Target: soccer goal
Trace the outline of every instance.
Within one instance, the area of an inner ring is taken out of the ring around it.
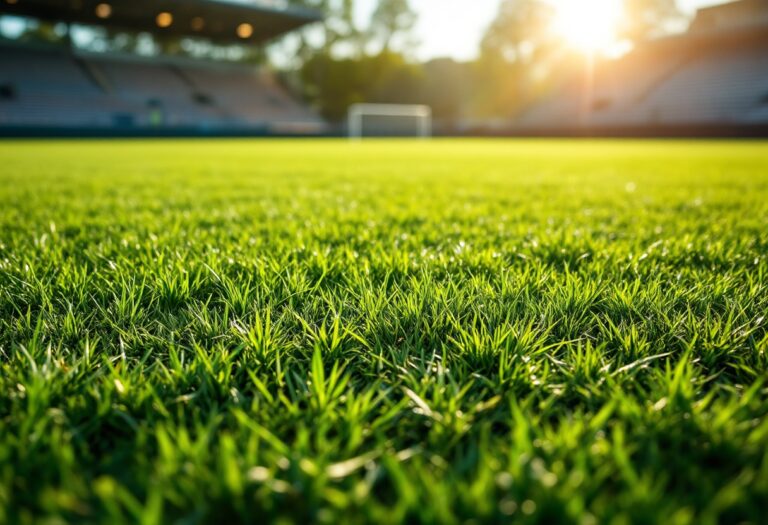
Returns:
[[[348,132],[351,139],[360,139],[366,136],[413,136],[425,138],[432,136],[432,112],[430,106],[422,105],[376,104],[355,104],[350,107],[348,115]]]

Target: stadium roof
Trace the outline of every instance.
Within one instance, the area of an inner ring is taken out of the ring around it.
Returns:
[[[279,7],[277,2],[218,0],[0,0],[0,14],[26,16],[46,20],[114,27],[123,29],[181,36],[198,36],[220,41],[259,43],[312,22],[321,20],[321,15],[314,11],[292,7]]]
[[[690,32],[707,32],[729,30],[743,30],[755,28],[768,29],[768,2],[764,0],[738,0],[730,3],[716,5],[699,9],[694,20],[691,25]]]

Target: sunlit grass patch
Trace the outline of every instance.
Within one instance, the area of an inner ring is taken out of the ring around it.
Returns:
[[[768,148],[763,142],[461,141],[315,141],[6,142],[0,151],[0,522],[186,523],[248,521],[430,523],[500,522],[543,523],[760,523],[768,500],[768,320]]]

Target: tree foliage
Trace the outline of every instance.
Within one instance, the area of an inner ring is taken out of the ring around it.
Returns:
[[[401,51],[406,51],[410,43],[408,37],[416,22],[417,18],[415,11],[411,7],[408,0],[379,0],[377,6],[372,15],[369,32],[372,38],[378,41],[383,52],[390,51],[395,41],[399,39],[397,43],[404,47]]]
[[[323,22],[319,27],[314,25],[303,31],[300,52],[301,57],[306,57],[318,51],[329,53],[333,51],[334,47],[341,43],[355,41],[360,37],[354,23],[354,0],[296,0],[292,3],[298,6],[315,10],[323,14],[324,18]],[[311,38],[319,33],[321,37],[316,39]]]
[[[474,67],[476,94],[473,106],[473,112],[481,116],[505,116],[513,113],[527,102],[533,89],[533,68],[545,68],[554,47],[554,41],[549,30],[554,13],[553,8],[548,4],[539,0],[502,0],[496,17],[489,27],[481,42],[481,54]]]
[[[496,17],[489,27],[481,42],[481,54],[475,65],[476,91],[474,110],[480,116],[507,116],[526,106],[550,86],[572,73],[574,69],[573,53],[551,30],[555,12],[551,4],[542,0],[502,0]],[[678,20],[681,15],[675,0],[623,0],[624,16],[619,32],[621,37],[637,42],[666,31],[671,22]]]
[[[333,122],[343,120],[349,106],[355,103],[373,101],[383,103],[415,103],[420,101],[419,96],[422,75],[419,66],[408,62],[402,55],[391,52],[384,52],[374,55],[365,55],[360,57],[338,58],[325,53],[316,54],[301,69],[302,81],[307,96],[315,105],[323,117]]]
[[[408,0],[380,0],[366,28],[357,28],[354,21],[355,0],[302,0],[302,6],[318,9],[327,14],[320,32],[322,37],[312,40],[318,28],[308,28],[304,33],[300,50],[301,63],[298,72],[298,82],[303,96],[326,118],[332,121],[340,121],[345,115],[350,104],[364,101],[387,102],[417,102],[420,86],[421,71],[419,66],[407,60],[404,52],[412,48],[409,36],[417,18]]]
[[[550,44],[551,37],[548,30],[553,16],[554,10],[550,5],[539,0],[502,0],[496,17],[489,27],[481,42],[481,51],[485,56],[494,55],[510,62],[517,62],[530,61],[536,58],[537,54]]]

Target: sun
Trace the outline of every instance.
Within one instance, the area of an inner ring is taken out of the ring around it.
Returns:
[[[554,3],[555,14],[552,26],[553,31],[573,47],[583,52],[590,53],[610,53],[619,43],[618,30],[623,14],[620,0],[560,0]]]

